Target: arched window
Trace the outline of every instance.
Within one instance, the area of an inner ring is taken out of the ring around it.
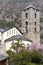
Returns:
[[[26,25],[28,25],[28,22],[26,20]]]
[[[36,17],[36,13],[34,13],[35,19]]]
[[[35,29],[35,34],[36,32],[36,27]]]
[[[25,26],[26,30],[26,34],[28,31],[28,22],[26,20],[26,28]]]
[[[36,27],[36,23],[35,21],[35,25]]]
[[[26,18],[28,18],[28,13],[26,13]]]

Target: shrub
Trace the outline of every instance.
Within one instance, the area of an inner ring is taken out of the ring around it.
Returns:
[[[42,59],[42,54],[39,52],[35,50],[34,49],[31,53],[31,61],[34,63],[41,63]]]

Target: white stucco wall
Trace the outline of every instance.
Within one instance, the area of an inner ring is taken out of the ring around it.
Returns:
[[[4,41],[9,38],[15,35],[15,36],[18,35],[22,35],[18,30],[18,28],[17,30],[14,26],[14,28],[8,30],[2,33],[0,31],[0,37],[1,43],[1,47],[0,51],[2,51],[0,53],[5,53],[5,50],[8,50],[10,48],[11,44],[12,41],[8,42],[5,43]],[[6,43],[7,43],[7,44],[6,45]]]
[[[6,50],[6,51],[10,49],[12,41],[7,41],[9,42],[5,42]],[[22,40],[21,44],[22,42],[25,46],[26,47],[28,46],[26,45],[30,45],[33,44],[29,41],[24,41]],[[14,40],[14,43],[18,41],[16,40]]]

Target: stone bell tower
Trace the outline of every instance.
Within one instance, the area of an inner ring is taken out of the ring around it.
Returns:
[[[38,47],[40,44],[40,12],[35,6],[31,5],[27,6],[22,12],[22,31],[24,35],[25,36],[29,39],[32,40]]]

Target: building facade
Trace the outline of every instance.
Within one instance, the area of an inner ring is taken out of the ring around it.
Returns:
[[[0,29],[0,54],[6,54],[6,51],[10,49],[11,45],[11,44],[14,40],[14,43],[17,42],[17,39],[21,39],[23,41],[20,43],[24,43],[25,47],[27,47],[27,44],[30,45],[32,44],[32,41],[24,37],[22,33],[17,27],[12,27],[14,28],[8,29],[4,30],[6,29]]]
[[[7,48],[11,46],[10,44],[6,44],[5,41],[6,40],[14,36],[18,35],[22,35],[18,30],[16,27],[12,27],[14,28],[8,29],[4,30],[6,29],[0,29],[0,53],[5,53],[6,49]],[[6,45],[7,45],[7,46],[6,47]]]
[[[5,29],[7,30],[3,29],[0,29],[0,53],[5,53],[5,51],[9,49],[11,46],[12,41],[15,41],[13,42],[17,41],[18,38],[21,38],[22,42],[23,43],[24,43],[27,48],[27,45],[31,45],[32,43],[36,45],[34,46],[38,49],[40,45],[40,12],[37,8],[32,5],[30,5],[25,8],[24,9],[22,12],[22,30],[20,31],[16,26],[10,29]],[[32,41],[31,42],[31,40],[32,40]]]
[[[34,42],[37,46],[37,49],[40,44],[40,12],[37,8],[32,5],[30,5],[26,7],[22,12],[22,31],[24,35],[25,36],[29,39],[33,41],[33,44]]]

